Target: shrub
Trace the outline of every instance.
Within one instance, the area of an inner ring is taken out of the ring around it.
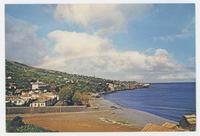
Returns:
[[[6,131],[9,132],[49,132],[51,131],[38,127],[31,124],[26,124],[23,122],[23,118],[19,116],[16,116],[13,120],[9,121],[11,120],[6,120]]]
[[[17,128],[15,127],[20,127],[24,125],[24,123],[22,117],[18,116],[16,116],[11,122],[10,124],[11,126]]]
[[[10,120],[6,120],[6,131],[9,132],[15,132],[16,130],[17,129],[11,126],[11,121]]]
[[[17,132],[46,132],[48,131],[42,128],[38,127],[37,127],[33,125],[29,124],[22,126],[17,128],[16,131]]]

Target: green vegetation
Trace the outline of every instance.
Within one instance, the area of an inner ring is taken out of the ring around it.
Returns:
[[[83,91],[83,89],[89,91],[101,91],[105,90],[106,82],[110,81],[108,80],[93,77],[78,75],[74,74],[70,74],[63,72],[42,69],[29,66],[16,62],[6,60],[6,77],[10,76],[13,78],[11,79],[6,79],[6,83],[16,83],[20,89],[30,89],[30,82],[33,82],[38,80],[50,85],[50,88],[56,85],[59,89],[64,85],[69,84],[71,84],[67,82],[73,82],[77,83],[79,90]]]
[[[82,93],[78,91],[76,92],[75,93],[73,97],[72,98],[72,102],[73,100],[74,104],[79,105],[83,105],[90,106],[89,101],[91,98],[91,97],[88,93],[84,92]]]
[[[64,85],[60,90],[58,94],[59,94],[59,97],[61,101],[65,104],[70,105],[84,105],[82,104],[89,106],[89,101],[90,97],[89,92],[92,92],[88,89],[84,88],[80,88],[78,83],[73,83],[75,84]]]
[[[51,131],[38,127],[31,124],[26,124],[23,122],[23,118],[19,116],[17,116],[12,120],[6,120],[6,128],[7,132],[49,132]]]
[[[74,104],[78,105],[82,105],[82,101],[81,96],[82,94],[79,92],[75,92],[75,93],[72,98],[72,100],[74,103]]]
[[[28,125],[24,125],[22,126],[17,128],[16,131],[17,132],[50,132],[48,130],[38,127],[35,126],[30,124],[26,124]]]
[[[72,105],[74,104],[79,105],[84,104],[89,105],[89,94],[94,93],[99,93],[103,92],[110,91],[110,88],[108,88],[108,83],[114,84],[113,85],[114,90],[123,90],[128,89],[135,88],[136,82],[134,81],[123,81],[111,80],[93,77],[73,74],[68,74],[68,73],[51,70],[36,68],[29,66],[16,62],[6,60],[6,77],[11,77],[11,79],[6,78],[6,86],[9,86],[9,84],[16,84],[18,88],[22,89],[26,91],[30,91],[31,89],[31,82],[34,82],[38,80],[44,82],[44,83],[49,85],[48,90],[49,91],[56,90],[62,103],[65,105]],[[9,87],[6,87],[6,95],[13,94],[15,90],[14,88],[9,89]]]
[[[24,89],[29,89],[30,87],[30,82],[33,82],[38,80],[50,85],[50,88],[55,86],[59,88],[56,89],[60,89],[63,85],[69,84],[71,84],[66,82],[71,82],[76,83],[77,89],[83,92],[87,91],[90,92],[98,92],[105,91],[106,89],[106,83],[112,83],[117,84],[119,89],[123,89],[125,83],[126,84],[133,84],[137,82],[133,81],[123,81],[111,80],[87,76],[72,74],[68,74],[68,73],[51,70],[36,68],[26,65],[16,62],[6,60],[6,77],[10,76],[13,78],[11,79],[6,79],[6,83],[16,83],[19,88]]]
[[[69,105],[73,105],[72,97],[74,96],[75,90],[75,86],[72,84],[68,85],[63,86],[59,92],[59,97],[61,101],[67,103]]]

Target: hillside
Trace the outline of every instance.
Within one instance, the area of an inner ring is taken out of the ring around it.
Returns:
[[[85,76],[73,74],[68,74],[68,73],[51,70],[41,69],[42,68],[37,68],[23,64],[17,62],[6,60],[6,78],[6,83],[16,83],[18,87],[18,88],[30,90],[30,82],[33,82],[38,80],[50,85],[50,87],[54,87],[54,86],[58,87],[64,85],[68,82],[73,82],[77,83],[79,89],[82,90],[87,90],[93,92],[99,92],[106,91],[107,89],[107,83],[110,83],[116,86],[114,88],[113,90],[121,90],[133,88],[133,84],[135,87],[136,82],[134,81],[121,81],[111,80],[93,77],[89,76]],[[11,79],[8,79],[7,77],[11,77]]]

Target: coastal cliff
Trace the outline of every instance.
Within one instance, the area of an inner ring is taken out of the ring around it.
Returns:
[[[106,92],[105,90],[104,94],[112,93],[117,91],[132,90],[140,88],[147,88],[151,85],[149,84],[142,83],[127,81],[113,81],[115,82],[107,83],[106,86]]]

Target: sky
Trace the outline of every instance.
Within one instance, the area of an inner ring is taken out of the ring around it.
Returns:
[[[186,82],[195,81],[195,8],[194,4],[107,4],[87,4],[83,5],[77,4],[73,4],[69,5],[65,4],[58,5],[36,4],[18,4],[16,5],[6,5],[5,10],[5,39],[6,59],[16,61],[37,67],[62,71],[69,73],[119,80],[132,80],[140,82]]]

